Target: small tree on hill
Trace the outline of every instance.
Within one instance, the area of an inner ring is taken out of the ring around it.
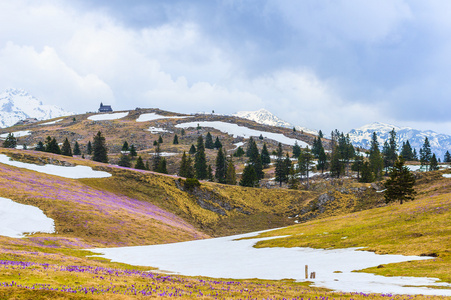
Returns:
[[[244,168],[243,173],[241,179],[239,183],[241,186],[250,187],[254,187],[258,186],[259,178],[258,178],[254,168],[253,165],[249,164]]]
[[[224,153],[222,148],[220,148],[217,154],[215,166],[216,168],[215,172],[215,176],[216,180],[220,183],[225,183],[226,179],[227,165],[226,157]]]
[[[70,143],[67,138],[66,138],[61,149],[61,154],[65,156],[73,156],[72,153],[71,147]]]
[[[39,141],[37,144],[36,148],[34,149],[37,151],[43,151],[41,152],[45,151],[45,149],[44,145],[42,141]]]
[[[166,174],[168,173],[167,168],[167,163],[165,158],[163,157],[160,161],[158,166],[156,170],[154,171],[161,173]]]
[[[199,135],[198,139],[197,140],[197,147],[195,155],[194,166],[196,178],[200,180],[207,179],[209,175],[207,171],[207,164],[205,150],[202,135]]]
[[[429,166],[429,170],[432,171],[439,170],[439,168],[437,160],[435,153],[433,153],[431,158]]]
[[[218,149],[222,148],[222,144],[219,139],[219,137],[216,137],[214,144],[214,148],[217,149]]]
[[[100,130],[94,137],[92,149],[93,154],[92,159],[94,161],[106,163],[108,162],[107,149],[105,139],[106,138],[102,136]]]
[[[126,140],[123,144],[121,151],[129,151],[129,145],[127,141]]]
[[[137,156],[137,152],[135,146],[134,147],[133,143],[129,149],[131,158],[132,157],[136,157]]]
[[[208,149],[213,149],[214,147],[213,138],[212,140],[212,135],[208,132],[205,139],[205,148]]]
[[[187,178],[194,178],[194,169],[192,165],[192,161],[190,156],[187,156],[185,152],[183,152],[181,163],[178,174],[179,176]]]
[[[87,154],[90,155],[92,154],[92,146],[91,141],[88,141],[87,148]]]
[[[404,164],[404,160],[401,156],[395,163],[389,174],[389,179],[384,183],[385,189],[384,196],[386,203],[397,201],[399,201],[401,205],[404,201],[413,200],[416,193],[414,189],[415,180],[414,176]]]
[[[175,145],[179,144],[178,138],[177,134],[175,134],[173,140],[173,144]]]
[[[131,162],[130,155],[126,153],[121,153],[119,162],[118,163],[119,166],[126,167],[131,167]]]
[[[76,155],[81,155],[81,152],[80,147],[78,141],[76,141],[74,145],[74,147],[73,154]]]
[[[240,146],[239,146],[233,155],[233,156],[237,157],[241,157],[244,156],[245,153],[242,147]]]
[[[6,138],[4,142],[3,143],[3,147],[6,148],[16,148],[17,144],[17,139],[15,138],[13,133],[9,133]]]
[[[267,168],[271,162],[270,156],[268,151],[267,148],[266,143],[264,143],[261,153],[261,161],[264,168]]]
[[[136,161],[135,168],[135,169],[146,170],[145,164],[144,163],[141,157],[142,156],[139,156]]]
[[[236,173],[234,164],[231,157],[228,159],[228,163],[226,177],[226,184],[232,185],[236,185]]]
[[[192,144],[190,148],[188,153],[192,155],[196,153],[196,147]]]
[[[451,162],[451,156],[449,152],[450,151],[446,151],[445,155],[444,156],[444,160],[442,160],[446,163]]]

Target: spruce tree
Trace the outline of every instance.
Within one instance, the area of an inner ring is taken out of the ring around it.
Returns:
[[[129,151],[129,146],[127,141],[126,140],[123,144],[121,151]]]
[[[244,156],[245,153],[242,147],[240,146],[239,146],[233,155],[233,156],[237,157],[241,157]]]
[[[322,171],[320,172],[323,173],[325,169],[329,168],[328,167],[327,158],[327,156],[323,147],[321,147],[320,153],[318,158],[317,169]]]
[[[374,179],[372,170],[370,165],[369,162],[365,162],[362,164],[361,171],[361,176],[359,180],[361,182],[368,183],[373,182]]]
[[[414,147],[412,157],[413,162],[414,161],[418,161],[419,160],[418,157],[416,149]]]
[[[161,173],[166,174],[168,173],[167,168],[167,163],[165,158],[164,157],[160,159],[159,164],[156,170],[156,172],[157,172]]]
[[[283,158],[283,152],[281,143],[279,142],[277,149],[277,156],[275,164],[275,179],[278,183],[279,181],[279,186],[282,186],[282,183],[286,181],[288,175],[286,171],[285,164]]]
[[[228,160],[227,170],[226,175],[226,184],[232,185],[236,185],[236,173],[234,164],[231,157]]]
[[[188,157],[184,151],[183,153],[179,170],[178,175],[182,177],[189,178],[193,178],[194,176],[194,172],[191,159],[189,156]]]
[[[158,142],[154,149],[153,162],[153,166],[152,170],[155,171],[157,171],[159,167],[161,158],[161,150],[160,145]]]
[[[379,148],[379,144],[377,140],[377,136],[376,132],[373,132],[371,143],[369,158],[369,161],[370,167],[373,173],[373,177],[377,180],[381,178],[382,174],[383,164],[383,159],[380,152]]]
[[[216,137],[214,144],[214,148],[217,149],[218,149],[222,148],[222,144],[219,139],[219,137]]]
[[[337,148],[337,150],[333,152],[330,163],[330,171],[331,177],[339,178],[344,172],[344,166],[340,159],[340,153]]]
[[[163,140],[161,134],[158,139],[158,143],[161,144],[163,143]]]
[[[200,134],[197,140],[197,144],[194,163],[195,174],[196,178],[200,180],[207,179],[209,174],[208,175],[207,168],[207,164],[203,139],[201,135]]]
[[[268,151],[267,148],[266,143],[264,143],[261,153],[261,161],[264,168],[267,168],[271,162],[270,156]]]
[[[306,147],[306,148],[302,150],[300,156],[299,154],[298,163],[300,174],[306,177],[307,181],[307,189],[309,189],[309,174],[312,169],[314,156],[313,155],[308,147]]]
[[[250,187],[254,187],[258,186],[258,182],[259,180],[256,173],[254,168],[253,165],[249,164],[244,168],[241,179],[239,183],[240,186]]]
[[[108,162],[108,160],[107,151],[105,139],[102,135],[100,131],[94,136],[92,147],[92,154],[93,152],[92,159],[94,161],[106,163]]]
[[[420,162],[422,167],[425,166],[426,166],[426,171],[429,169],[428,166],[431,160],[432,156],[432,154],[428,137],[425,137],[425,140],[423,145],[421,149],[420,150]]]
[[[80,147],[78,141],[76,141],[74,145],[74,147],[73,154],[76,155],[81,155],[81,152]]]
[[[45,151],[51,153],[57,154],[61,154],[61,150],[55,138],[51,138],[49,142],[46,144],[46,148]]]
[[[225,183],[226,181],[227,163],[225,155],[222,148],[220,148],[217,153],[215,166],[216,168],[215,172],[215,176],[216,180],[220,183]]]
[[[360,173],[362,169],[362,166],[364,162],[364,159],[362,155],[356,155],[354,159],[354,161],[351,167],[351,170],[357,172],[357,180],[360,181]]]
[[[400,154],[405,160],[406,161],[410,161],[414,160],[414,157],[411,146],[409,142],[409,140],[405,141],[407,142],[403,142],[403,144],[401,148],[401,152]]]
[[[213,171],[211,166],[209,163],[207,170],[207,179],[210,181],[214,181]]]
[[[213,136],[209,133],[211,132],[208,132],[205,139],[205,148],[208,149],[214,149],[214,145],[212,137]]]
[[[390,178],[386,181],[384,185],[385,189],[384,196],[386,203],[397,201],[400,201],[401,205],[404,201],[413,200],[416,193],[413,187],[415,183],[415,178],[404,164],[404,160],[401,156],[395,163],[389,174]]]
[[[36,148],[34,149],[37,151],[43,151],[41,152],[45,151],[45,149],[44,145],[42,141],[39,141],[37,144]]]
[[[130,155],[126,153],[121,153],[120,155],[120,159],[118,163],[119,166],[126,167],[131,167],[131,162]]]
[[[196,153],[196,149],[194,145],[191,145],[191,146],[188,153],[191,154],[191,155]]]
[[[264,175],[262,163],[261,158],[259,151],[255,142],[251,137],[249,141],[248,149],[247,154],[249,157],[248,163],[252,164],[257,175],[258,179],[263,179]]]
[[[292,155],[292,157],[297,159],[301,153],[301,148],[298,144],[296,140],[295,143],[292,148],[293,157]]]
[[[92,154],[92,146],[91,141],[88,141],[87,148],[87,154],[90,155]]]
[[[146,167],[143,161],[141,156],[138,156],[137,161],[136,159],[135,169],[146,170]]]
[[[135,147],[134,144],[132,144],[129,149],[130,153],[131,158],[132,157],[136,157],[137,156],[137,152]]]
[[[9,133],[6,138],[4,142],[3,143],[3,147],[6,148],[16,148],[17,144],[17,139],[15,138],[13,133]]]
[[[324,138],[324,136],[321,130],[319,130],[318,135],[319,138]]]
[[[444,156],[444,160],[442,160],[446,163],[447,163],[451,162],[451,156],[449,152],[450,151],[446,151],[446,152]]]
[[[437,160],[435,153],[433,153],[431,158],[429,166],[429,170],[432,171],[439,170],[439,168]]]
[[[61,154],[65,156],[73,156],[72,153],[72,151],[70,143],[67,138],[66,138],[61,149]]]
[[[173,144],[175,145],[179,144],[178,138],[177,134],[175,134],[173,140]]]

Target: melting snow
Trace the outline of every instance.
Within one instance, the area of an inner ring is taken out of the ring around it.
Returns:
[[[163,157],[174,156],[178,154],[179,153],[164,152],[160,152],[160,154],[159,155]],[[148,153],[151,155],[155,155],[155,153]]]
[[[291,278],[301,281],[305,281],[305,265],[309,266],[309,272],[316,272],[316,279],[309,279],[316,286],[349,292],[412,294],[439,295],[451,295],[451,289],[431,289],[419,286],[440,286],[451,287],[450,284],[437,282],[432,278],[400,277],[386,277],[365,273],[356,273],[351,271],[385,264],[415,260],[432,259],[425,257],[394,255],[378,255],[373,252],[363,251],[358,251],[354,248],[329,250],[293,247],[294,248],[253,248],[255,242],[263,239],[242,240],[236,241],[237,238],[256,235],[252,233],[244,235],[160,245],[112,248],[98,248],[93,251],[101,253],[105,257],[114,261],[135,265],[150,266],[177,273],[190,276],[205,276],[219,278],[232,278],[236,279],[255,278],[277,280]]]
[[[48,233],[52,233],[55,231],[54,226],[54,221],[46,216],[39,208],[29,205],[17,203],[9,199],[0,197],[0,235],[16,238],[24,237],[24,233],[43,232]]]
[[[190,116],[165,116],[159,115],[155,113],[147,113],[145,114],[141,114],[136,121],[139,122],[153,121],[153,120],[170,118],[174,119],[175,118],[186,118]]]
[[[38,125],[50,125],[54,124],[63,120],[64,119],[59,119],[57,120],[48,122],[40,124]]]
[[[210,127],[229,134],[235,136],[233,137],[241,136],[245,138],[256,137],[262,136],[279,142],[283,144],[290,145],[294,145],[296,141],[300,147],[305,147],[309,145],[302,141],[284,136],[283,134],[261,131],[248,128],[243,126],[239,126],[235,124],[218,121],[204,121],[202,122],[194,122],[182,123],[174,126],[180,128],[190,128],[188,127],[196,128],[198,125],[202,127]]]
[[[446,178],[451,178],[451,174],[443,174],[442,176]]]
[[[10,160],[10,158],[3,154],[0,154],[0,163],[35,171],[51,175],[74,179],[85,178],[103,178],[112,176],[110,173],[102,171],[94,171],[91,167],[78,165],[74,167],[69,167],[53,165],[49,164],[45,165],[39,165],[26,163],[15,161]]]
[[[152,127],[148,127],[150,128],[146,129],[152,133],[162,133],[167,132],[171,133],[172,132],[163,128]]]
[[[119,113],[105,114],[99,114],[88,117],[89,120],[97,121],[108,120],[113,120],[120,119],[128,115],[130,113],[128,112],[117,112]]]
[[[12,132],[13,136],[17,138],[17,137],[21,137],[26,136],[31,134],[31,131],[18,131],[16,132]],[[9,133],[3,133],[5,134],[0,134],[0,138],[2,139],[6,139],[6,137],[7,137]]]

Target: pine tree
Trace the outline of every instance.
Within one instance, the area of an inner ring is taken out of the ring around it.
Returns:
[[[126,140],[123,144],[121,151],[129,151],[129,146],[127,141]]]
[[[362,155],[356,155],[353,163],[351,167],[351,170],[357,172],[357,180],[360,181],[360,173],[362,169],[362,166],[364,162],[364,159]]]
[[[292,148],[293,155],[294,156],[292,157],[297,159],[301,153],[301,148],[298,144],[296,140],[295,143]]]
[[[330,171],[331,177],[339,178],[344,172],[344,166],[340,159],[340,152],[337,150],[333,152],[330,163]]]
[[[207,170],[207,179],[210,181],[214,181],[213,171],[211,166],[209,163]]]
[[[61,154],[61,150],[55,138],[53,138],[48,137],[45,151],[51,153],[57,154]],[[48,139],[50,138],[50,140]]]
[[[205,148],[208,149],[214,149],[214,145],[212,137],[213,136],[209,133],[211,132],[208,132],[205,139]]]
[[[414,157],[413,152],[411,146],[409,142],[409,140],[405,141],[407,142],[403,142],[400,155],[406,160],[404,161],[410,161],[414,160]]]
[[[155,171],[157,171],[159,167],[161,158],[161,150],[160,145],[158,142],[154,149],[153,162],[153,166],[152,170]]]
[[[194,166],[196,178],[200,180],[207,179],[208,177],[207,168],[207,164],[204,145],[203,139],[201,135],[200,134],[197,140],[197,150],[195,154]]]
[[[311,151],[314,156],[314,157],[318,159],[320,155],[321,151],[321,149],[325,149],[323,147],[321,138],[318,135],[318,137],[314,139]]]
[[[323,173],[325,169],[329,168],[328,167],[327,158],[327,156],[323,147],[321,147],[320,153],[318,159],[317,169],[322,171],[320,172]]]
[[[234,164],[231,157],[228,160],[227,170],[226,175],[226,184],[232,185],[236,185],[236,173]]]
[[[92,146],[91,141],[88,141],[87,148],[87,154],[90,155],[92,154]]]
[[[182,177],[189,178],[193,178],[194,176],[194,170],[192,165],[192,161],[190,157],[186,155],[186,154],[184,151],[182,157],[178,175]]]
[[[76,141],[74,145],[74,147],[73,154],[76,155],[81,155],[81,152],[80,147],[78,141]]]
[[[178,138],[177,134],[175,134],[173,140],[173,144],[175,145],[179,144]]]
[[[288,185],[289,189],[298,189],[298,185],[297,174],[296,169],[294,165],[291,165],[289,172],[288,181]]]
[[[422,167],[425,166],[426,166],[426,171],[429,169],[428,166],[431,160],[432,156],[432,154],[428,137],[425,137],[425,140],[423,145],[421,149],[420,150],[420,162]]]
[[[181,135],[184,136],[185,135],[185,131],[182,127],[181,131]]]
[[[120,155],[120,159],[118,163],[119,166],[126,167],[131,167],[131,160],[129,154],[125,153],[121,153]]]
[[[390,136],[388,144],[389,144],[388,159],[388,161],[389,167],[393,167],[395,162],[396,161],[398,156],[397,154],[398,148],[396,140],[396,133],[394,127],[390,133]]]
[[[191,155],[196,153],[196,149],[194,145],[191,145],[191,146],[188,153],[191,154]]]
[[[305,176],[307,180],[307,189],[309,189],[309,174],[312,169],[314,156],[313,155],[308,147],[306,147],[301,153],[299,156],[298,161],[299,170],[301,175]]]
[[[61,154],[65,156],[73,156],[72,153],[71,147],[70,143],[67,138],[66,138],[61,149]]]
[[[369,162],[364,162],[362,165],[361,169],[361,173],[360,182],[369,183],[374,181],[373,173],[370,165]]]
[[[350,140],[349,134],[346,135],[346,136],[342,133],[341,133],[338,138],[338,150],[340,153],[340,160],[341,160],[343,164],[343,168],[345,169],[347,175],[348,175],[349,165],[350,160],[355,156],[355,151],[353,146]]]
[[[446,163],[447,163],[451,162],[451,156],[449,152],[450,151],[446,151],[446,152],[444,156],[444,160],[442,160]]]
[[[254,156],[256,152],[257,153],[258,153],[258,149],[256,144],[253,138],[251,136],[250,138],[247,147],[246,152],[246,156],[249,157]]]
[[[404,164],[404,160],[401,156],[395,163],[393,168],[391,170],[388,178],[384,185],[385,189],[384,196],[386,203],[397,201],[400,201],[401,205],[404,201],[413,200],[416,193],[413,187],[415,183],[415,178]]]
[[[429,166],[429,170],[432,171],[439,170],[439,168],[437,160],[435,153],[433,153],[431,158]]]
[[[233,155],[233,156],[237,157],[241,157],[244,156],[245,153],[242,147],[240,146],[239,146]]]
[[[136,157],[137,156],[137,152],[135,147],[134,144],[132,144],[129,149],[130,153],[131,158],[132,157]]]
[[[286,181],[288,175],[286,171],[285,164],[283,158],[283,152],[281,143],[279,142],[277,149],[277,156],[275,164],[275,179],[278,183],[279,181],[279,186],[282,186],[282,183]]]
[[[17,144],[17,139],[15,138],[13,133],[9,133],[6,138],[4,142],[3,143],[3,147],[6,148],[16,148]]]
[[[214,148],[217,149],[222,148],[223,146],[219,139],[219,137],[216,137],[214,144]]]
[[[319,130],[318,135],[319,138],[324,138],[324,136],[321,130]]]
[[[163,140],[161,134],[158,139],[158,143],[161,144],[163,143]]]
[[[225,155],[222,148],[220,148],[217,154],[215,166],[216,168],[215,172],[215,176],[216,180],[220,183],[225,183],[226,181],[227,163]]]
[[[93,161],[107,163],[108,161],[107,151],[105,139],[102,135],[100,131],[94,136],[94,138],[92,148],[93,155],[92,158]]]
[[[44,145],[42,141],[39,141],[37,144],[36,148],[34,149],[37,151],[43,151],[41,152],[45,151],[45,149]]]
[[[240,186],[250,187],[254,187],[258,186],[258,182],[259,180],[256,173],[254,168],[253,165],[249,164],[244,168],[243,173],[241,179],[239,183]]]
[[[269,165],[271,161],[269,153],[267,149],[266,143],[264,143],[261,153],[261,161],[264,168],[267,168]]]
[[[248,163],[252,164],[257,175],[258,179],[263,179],[264,177],[263,167],[260,154],[259,155],[259,151],[255,142],[251,137],[249,141],[248,149],[247,153],[249,157]]]
[[[164,157],[160,159],[157,169],[154,171],[161,173],[166,174],[168,173],[167,168],[167,163],[165,158]]]
[[[137,161],[136,159],[135,169],[146,170],[146,168],[141,156],[138,156]]]
[[[383,163],[383,159],[380,152],[379,148],[379,144],[377,140],[377,136],[376,132],[373,132],[371,143],[369,158],[369,162],[371,170],[372,170],[374,179],[380,179],[382,175]]]

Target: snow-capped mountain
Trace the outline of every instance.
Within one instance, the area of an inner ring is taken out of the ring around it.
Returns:
[[[267,110],[261,109],[257,111],[241,111],[232,115],[242,118],[254,121],[261,124],[272,126],[290,128],[294,128],[299,131],[303,131],[307,133],[313,134],[317,134],[319,133],[315,130],[308,129],[300,126],[294,126],[287,122],[282,120]]]
[[[419,130],[408,127],[401,127],[383,123],[376,122],[371,124],[365,125],[357,129],[352,129],[349,133],[350,139],[354,146],[356,146],[368,149],[370,145],[371,139],[373,132],[376,132],[380,146],[382,147],[385,141],[389,139],[389,134],[392,129],[395,129],[397,136],[397,143],[400,151],[403,142],[409,141],[411,147],[416,149],[419,154],[419,150],[423,145],[426,136],[428,137],[431,147],[432,152],[436,154],[438,158],[442,159],[446,151],[451,151],[451,135],[440,134],[430,130],[424,131]]]
[[[2,128],[11,126],[22,120],[29,118],[35,118],[39,120],[44,120],[74,114],[52,105],[45,105],[40,101],[25,91],[18,89],[8,89],[1,93],[0,94],[0,127]]]

